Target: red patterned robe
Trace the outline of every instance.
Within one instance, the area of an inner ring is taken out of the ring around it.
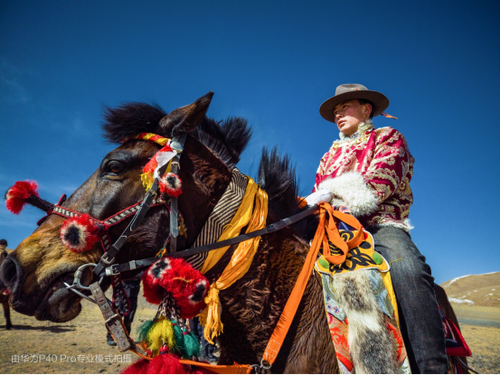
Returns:
[[[313,191],[327,189],[333,193],[332,205],[346,205],[365,227],[375,225],[392,225],[408,231],[412,228],[408,219],[410,207],[413,202],[413,198],[410,183],[413,172],[414,159],[410,153],[404,136],[395,129],[388,127],[375,129],[371,122],[361,123],[357,132],[353,136],[334,141],[328,152],[324,154],[316,174],[316,183]]]

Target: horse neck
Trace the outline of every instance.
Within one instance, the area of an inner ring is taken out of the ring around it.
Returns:
[[[224,193],[231,180],[232,171],[211,151],[192,137],[188,137],[186,142],[185,149],[181,157],[179,176],[181,177],[183,193],[179,198],[179,210],[182,214],[187,228],[187,237],[185,240],[179,239],[179,245],[186,248],[192,245],[211,214],[215,206]]]
[[[259,360],[278,321],[303,265],[308,246],[305,242],[294,236],[293,231],[287,228],[278,232],[262,237],[250,269],[244,276],[229,288],[221,291],[219,295],[222,306],[222,321],[224,325],[224,332],[220,339],[221,348],[226,362],[236,361],[240,363],[258,363],[253,361]],[[218,264],[213,270],[206,274],[212,283],[222,271],[232,255],[232,251],[228,251]]]

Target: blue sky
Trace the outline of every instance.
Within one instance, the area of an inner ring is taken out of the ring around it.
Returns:
[[[399,121],[376,117],[375,126],[393,126],[404,134],[416,160],[412,185],[415,201],[409,216],[415,227],[411,234],[420,251],[426,256],[438,284],[461,275],[500,271],[500,256],[494,235],[500,226],[498,201],[500,152],[497,144],[500,132],[496,117],[499,100],[500,32],[498,17],[500,6],[497,1],[259,1],[108,1],[96,0],[24,1],[4,0],[0,2],[0,153],[0,190],[4,192],[17,180],[34,179],[39,183],[41,196],[55,203],[63,192],[69,195],[97,168],[105,154],[114,147],[102,140],[100,127],[103,105],[115,106],[128,101],[158,102],[167,112],[189,103],[211,90],[215,93],[208,115],[218,120],[237,115],[246,118],[253,127],[253,138],[239,165],[242,172],[255,177],[262,146],[277,146],[281,152],[289,154],[296,167],[302,195],[310,193],[319,160],[339,134],[335,127],[319,117],[319,105],[334,93],[336,86],[343,83],[361,83],[388,96],[391,102],[387,112],[398,117]],[[12,249],[34,230],[42,212],[29,207],[16,217],[0,206],[0,238],[7,238]]]

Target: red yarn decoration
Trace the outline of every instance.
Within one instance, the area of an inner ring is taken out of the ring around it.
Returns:
[[[161,193],[177,198],[182,194],[182,182],[180,178],[176,174],[172,173],[168,173],[162,177],[160,181],[160,189]]]
[[[209,286],[208,279],[197,270],[193,269],[191,265],[181,258],[171,259],[171,269],[160,282],[161,286],[171,293],[179,308],[180,315],[186,319],[190,319],[197,315],[206,306],[204,299],[208,292]]]
[[[7,192],[5,196],[6,200],[6,205],[8,210],[15,214],[19,214],[27,202],[26,201],[31,195],[39,197],[38,190],[38,184],[34,181],[27,180],[25,181],[17,181]]]
[[[95,223],[94,219],[89,214],[84,214],[84,215],[65,220],[61,228],[61,240],[67,248],[74,252],[83,252],[92,248],[92,247],[99,239],[99,228]]]
[[[189,319],[197,315],[205,306],[204,298],[207,294],[209,287],[208,279],[184,260],[180,258],[172,259],[163,258],[153,264],[143,276],[143,292],[146,299],[149,303],[160,304],[166,293],[169,293],[178,305],[180,314],[184,319]]]
[[[168,258],[164,258],[157,261],[144,273],[142,277],[143,285],[143,294],[147,302],[154,304],[160,304],[163,298],[166,293],[166,290],[160,286],[160,280],[163,278],[170,268],[170,261]]]

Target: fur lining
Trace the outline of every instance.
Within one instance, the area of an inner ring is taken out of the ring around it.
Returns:
[[[379,204],[377,196],[372,191],[366,184],[361,174],[357,172],[351,171],[334,178],[324,180],[319,184],[318,189],[325,189],[332,192],[334,196],[331,202],[332,205],[346,205],[356,217],[366,215],[375,212]]]
[[[367,271],[363,270],[334,275],[333,283],[349,322],[348,341],[350,354],[357,373],[366,374],[395,374],[399,371],[394,354],[396,350],[391,336],[386,328],[384,314],[378,305],[374,295]]]
[[[414,229],[414,227],[411,223],[409,219],[405,219],[403,222],[397,221],[389,221],[383,222],[376,224],[379,226],[390,226],[398,228],[403,230],[409,233],[410,231]]]

